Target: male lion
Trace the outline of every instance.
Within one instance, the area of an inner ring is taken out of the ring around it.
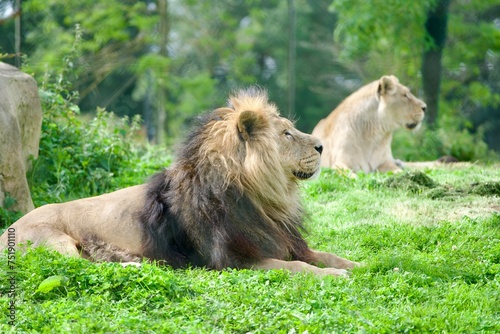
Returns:
[[[327,118],[320,121],[311,134],[318,137],[324,145],[324,152],[321,166],[351,171],[355,173],[361,171],[367,173],[372,172],[401,171],[400,164],[392,157],[391,144],[393,131],[400,127],[404,127],[411,130],[418,128],[423,120],[426,107],[425,103],[411,94],[409,89],[400,83],[396,76],[383,76],[378,80],[364,86],[346,98]]]
[[[309,272],[322,275],[346,275],[346,270],[358,264],[332,254],[311,250],[301,235],[304,214],[298,195],[298,180],[310,179],[319,174],[322,146],[316,138],[298,131],[290,121],[279,116],[276,106],[269,102],[266,92],[253,88],[239,92],[230,98],[228,107],[217,109],[201,117],[197,125],[180,148],[176,160],[171,167],[153,176],[149,184],[136,186],[95,197],[59,204],[45,205],[27,214],[7,229],[0,239],[4,249],[9,243],[17,245],[31,241],[33,246],[46,245],[64,254],[108,261],[139,261],[144,258],[161,262],[176,268],[193,266],[219,270],[227,268],[284,269],[294,272]]]

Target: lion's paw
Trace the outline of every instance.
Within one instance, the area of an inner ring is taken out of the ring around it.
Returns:
[[[342,277],[349,277],[349,273],[348,271],[344,269],[328,268],[323,268],[322,270],[322,274],[327,275],[337,276]]]
[[[356,262],[352,261],[353,265],[352,268],[362,267],[366,266],[366,264],[361,262]]]

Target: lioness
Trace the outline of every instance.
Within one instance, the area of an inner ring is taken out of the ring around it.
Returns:
[[[27,214],[7,229],[0,239],[0,250],[31,241],[34,246],[47,246],[67,255],[85,257],[96,260],[128,262],[152,259],[176,268],[195,266],[219,270],[227,268],[285,269],[295,272],[309,272],[321,275],[346,275],[346,270],[358,264],[332,254],[311,250],[301,235],[304,213],[299,196],[298,180],[312,179],[319,174],[322,146],[318,139],[298,131],[290,121],[279,116],[276,106],[268,101],[266,92],[256,89],[249,89],[232,96],[227,107],[217,109],[199,118],[198,122],[178,151],[175,161],[170,167],[154,176],[147,185],[139,185],[103,195],[60,204],[45,205]]]
[[[393,131],[402,127],[412,130],[418,129],[424,117],[426,105],[423,101],[415,97],[408,88],[401,84],[395,76],[383,76],[378,80],[364,86],[349,96],[325,119],[321,120],[313,130],[312,135],[319,138],[325,146],[321,166],[351,171],[355,173],[361,171],[366,173],[373,172],[399,171],[401,168],[392,156],[391,145]]]

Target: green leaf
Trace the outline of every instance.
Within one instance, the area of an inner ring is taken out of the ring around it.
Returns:
[[[3,204],[4,208],[8,209],[10,208],[17,202],[15,198],[11,197],[7,192],[6,195],[4,199],[4,203]]]
[[[43,281],[40,284],[35,292],[36,293],[40,292],[41,293],[47,293],[51,291],[56,288],[63,286],[66,286],[69,280],[67,277],[59,275],[55,275],[47,278]]]

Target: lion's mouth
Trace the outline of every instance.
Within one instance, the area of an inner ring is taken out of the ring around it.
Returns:
[[[293,174],[297,179],[302,180],[306,180],[311,178],[316,174],[316,170],[315,172],[310,172],[294,171]]]
[[[406,124],[407,129],[411,130],[415,129],[418,125],[420,123],[409,123],[411,124]]]

